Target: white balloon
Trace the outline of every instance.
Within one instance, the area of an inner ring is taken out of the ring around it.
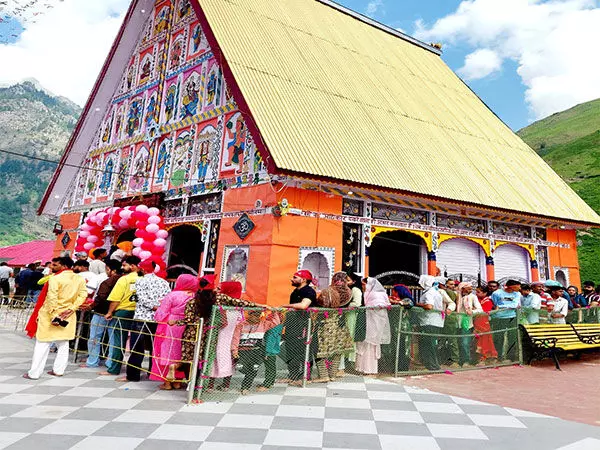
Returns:
[[[153,224],[159,224],[161,220],[161,218],[157,216],[150,216],[148,219],[148,223]]]
[[[164,230],[159,230],[156,234],[158,238],[166,239],[168,236],[168,231]]]
[[[141,251],[138,256],[143,260],[145,260],[151,257],[152,255],[153,254],[149,251]]]
[[[87,241],[94,244],[99,241],[99,240],[98,236],[94,235],[91,235],[87,237]]]
[[[90,236],[90,232],[86,230],[82,230],[84,231],[80,231],[79,236],[84,238],[88,238],[86,237]]]
[[[160,210],[159,209],[155,207],[152,207],[147,210],[148,215],[153,216],[157,216],[160,214]]]
[[[149,208],[145,205],[138,205],[135,210],[138,212],[146,213],[147,212]]]
[[[157,233],[159,230],[159,226],[151,223],[152,224],[147,225],[145,229],[147,232],[152,233]]]
[[[94,244],[89,242],[88,242],[84,244],[83,248],[88,251],[94,248]]]
[[[144,240],[145,239],[139,238],[135,238],[132,242],[132,243],[135,247],[139,247],[143,244]]]
[[[142,251],[141,248],[137,247],[136,247],[132,249],[132,255],[140,257],[139,256],[140,252]]]

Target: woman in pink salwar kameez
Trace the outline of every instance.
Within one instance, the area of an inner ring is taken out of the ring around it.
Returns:
[[[152,371],[149,379],[165,381],[159,388],[164,390],[177,389],[181,388],[181,383],[175,380],[184,378],[183,373],[174,371],[181,361],[182,337],[186,325],[169,324],[183,319],[186,305],[193,298],[199,286],[199,279],[192,275],[183,274],[179,276],[176,281],[174,290],[163,299],[155,314],[155,320],[158,324],[154,344]]]

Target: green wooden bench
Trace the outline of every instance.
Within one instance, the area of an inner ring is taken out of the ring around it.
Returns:
[[[581,352],[588,350],[600,348],[600,324],[528,324],[520,326],[523,332],[524,352],[530,354],[527,363],[529,365],[534,358],[540,360],[548,357],[553,359],[557,369],[561,371],[558,356],[559,353],[574,353],[579,356]]]

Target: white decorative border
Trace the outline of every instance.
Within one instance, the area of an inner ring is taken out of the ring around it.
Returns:
[[[335,248],[331,247],[300,247],[298,255],[298,270],[301,270],[306,257],[312,253],[319,253],[324,256],[328,263],[330,269],[329,280],[330,282],[335,271]]]
[[[223,258],[220,277],[220,281],[229,281],[225,279],[227,267],[227,261],[231,253],[235,250],[240,249],[244,251],[246,255],[247,261],[246,273],[243,282],[241,280],[242,286],[242,292],[246,293],[247,276],[247,272],[250,259],[249,256],[250,245],[225,245],[223,253]]]

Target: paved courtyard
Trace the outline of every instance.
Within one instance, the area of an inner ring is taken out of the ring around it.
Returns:
[[[98,371],[72,366],[64,377],[56,378],[46,375],[36,381],[25,380],[20,376],[28,369],[33,342],[12,332],[0,330],[0,448],[19,449],[98,449],[102,448],[135,449],[164,449],[176,445],[178,449],[233,449],[258,450],[305,448],[384,449],[507,449],[518,448],[588,450],[600,448],[600,428],[524,411],[432,392],[424,389],[376,379],[352,377],[327,385],[311,385],[305,389],[277,385],[270,392],[240,397],[230,402],[217,402],[191,406],[184,405],[186,393],[157,391],[157,383],[149,382],[118,384],[110,377],[97,376]],[[565,397],[566,402],[577,400]]]

